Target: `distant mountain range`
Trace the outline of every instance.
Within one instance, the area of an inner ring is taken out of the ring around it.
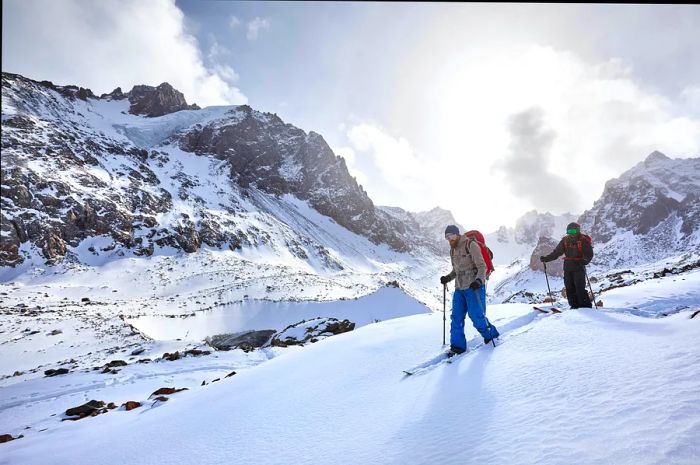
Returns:
[[[31,263],[91,263],[112,257],[147,256],[180,251],[194,253],[202,249],[244,251],[266,247],[273,254],[323,273],[373,268],[366,264],[403,262],[400,256],[414,257],[402,274],[419,273],[427,279],[448,265],[447,248],[442,233],[446,224],[458,223],[450,212],[439,208],[414,214],[398,207],[376,206],[348,171],[344,158],[335,155],[321,135],[288,125],[275,114],[259,112],[246,105],[201,108],[187,103],[183,95],[166,82],[156,87],[136,86],[126,94],[119,89],[97,97],[87,88],[56,85],[2,72],[2,215],[0,219],[0,267],[11,267]],[[617,179],[609,180],[600,199],[580,216],[528,212],[511,228],[505,227],[486,235],[497,265],[512,269],[499,285],[522,270],[539,270],[539,253],[550,251],[574,219],[593,237],[596,254],[592,267],[602,271],[671,259],[674,264],[696,260],[700,243],[700,158],[672,159],[656,151]]]

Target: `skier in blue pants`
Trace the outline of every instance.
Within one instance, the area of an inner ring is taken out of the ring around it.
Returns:
[[[449,225],[445,231],[445,237],[450,243],[451,248],[450,252],[453,270],[450,274],[441,277],[440,280],[443,285],[456,278],[455,290],[453,295],[450,337],[450,356],[465,352],[467,348],[467,343],[464,331],[465,318],[468,314],[474,326],[483,338],[486,345],[500,336],[497,328],[490,324],[485,314],[485,291],[486,265],[479,246],[476,240],[459,234],[459,229],[454,225]]]

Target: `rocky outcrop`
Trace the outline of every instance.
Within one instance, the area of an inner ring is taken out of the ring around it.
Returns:
[[[130,105],[129,113],[137,115],[142,115],[150,117],[156,117],[183,110],[196,110],[200,109],[196,104],[188,105],[183,94],[175,89],[168,83],[163,83],[156,87],[141,85],[134,86],[130,92],[125,95],[129,100]],[[118,88],[110,94],[111,98],[115,98],[114,94],[118,91],[120,95],[122,90]]]
[[[544,265],[540,260],[540,256],[547,255],[551,253],[558,244],[558,240],[547,237],[540,237],[531,255],[529,264],[531,269],[539,271],[544,271]],[[561,259],[557,259],[546,264],[546,271],[551,276],[563,277],[563,265],[564,261]]]
[[[72,419],[79,419],[83,418],[87,416],[93,416],[106,411],[105,402],[103,401],[92,400],[77,407],[70,408],[65,411],[65,415],[72,417],[78,417]]]
[[[246,331],[237,333],[216,335],[206,338],[206,343],[217,350],[228,351],[226,350],[240,349],[246,352],[261,347],[269,341],[271,336],[277,332],[274,330],[259,330],[255,331]]]
[[[303,345],[307,343],[314,343],[329,336],[340,334],[351,331],[355,328],[355,323],[351,322],[347,319],[342,321],[334,318],[322,318],[320,317],[309,320],[304,320],[289,326],[272,338],[271,345],[277,347],[285,347],[293,345]]]
[[[375,243],[385,243],[397,250],[407,250],[411,247],[402,235],[405,231],[404,225],[376,208],[367,194],[349,173],[344,159],[335,155],[321,135],[311,132],[307,134],[300,129],[285,123],[276,115],[257,112],[245,104],[236,108],[236,112],[226,121],[218,121],[199,128],[194,128],[179,136],[179,144],[183,150],[203,155],[213,155],[228,162],[232,178],[242,187],[254,186],[273,195],[291,194],[310,203],[320,213],[330,217],[349,230],[367,237]]]
[[[69,370],[65,368],[61,368],[57,369],[50,369],[45,371],[44,373],[45,377],[51,377],[65,374],[69,373]]]

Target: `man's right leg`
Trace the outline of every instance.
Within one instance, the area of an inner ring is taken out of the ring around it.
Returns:
[[[567,298],[570,308],[578,308],[577,296],[576,289],[574,281],[574,272],[570,271],[564,271],[564,282],[566,290]]]
[[[452,302],[451,324],[450,331],[450,345],[458,351],[466,351],[467,347],[467,343],[464,331],[464,327],[467,310],[467,306],[465,296],[465,290],[455,289]]]
[[[592,303],[586,288],[586,272],[582,270],[582,271],[573,272],[573,276],[572,280],[576,289],[576,294],[577,306],[581,308],[592,308]]]

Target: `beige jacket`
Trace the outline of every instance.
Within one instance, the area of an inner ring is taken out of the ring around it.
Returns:
[[[450,254],[452,263],[453,271],[447,276],[451,280],[456,278],[456,289],[467,289],[477,278],[481,279],[482,283],[486,283],[486,273],[487,267],[482,255],[481,250],[476,240],[468,238],[462,234],[456,248],[451,248]]]

